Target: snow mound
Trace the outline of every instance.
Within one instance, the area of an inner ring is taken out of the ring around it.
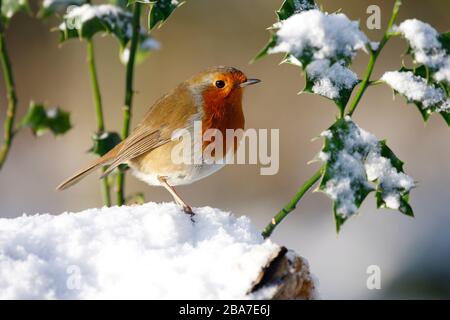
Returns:
[[[26,216],[13,219],[0,219],[0,299],[108,299],[125,298],[148,299],[224,299],[271,298],[275,291],[268,288],[259,290],[258,294],[248,294],[263,269],[280,247],[269,240],[264,240],[247,217],[236,217],[228,213],[208,207],[195,209],[195,223],[173,203],[148,203],[141,206],[128,206],[86,210],[78,213],[64,213],[56,216],[48,214]]]

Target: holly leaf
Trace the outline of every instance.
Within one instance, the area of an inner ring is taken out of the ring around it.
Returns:
[[[74,38],[91,39],[96,33],[111,33],[118,39],[122,46],[124,46],[130,41],[132,33],[132,14],[118,6],[109,4],[95,5],[86,4],[78,7],[71,7],[70,11],[63,16],[63,23],[59,26],[60,34],[60,41],[62,42]]]
[[[178,0],[140,0],[142,1],[136,0],[130,0],[129,3],[133,3],[138,2],[151,5],[148,16],[148,28],[151,30],[157,27],[161,27],[164,22],[169,18],[173,11],[183,5],[186,1]]]
[[[441,115],[449,127],[450,125],[450,103],[448,86],[444,83],[437,83],[431,76],[431,71],[426,66],[422,65],[413,69],[409,69],[404,67],[397,72],[387,72],[381,79],[392,88],[395,94],[402,95],[407,101],[407,103],[415,104],[423,119],[426,123],[433,113],[437,113]],[[409,87],[421,88],[416,90],[412,93],[405,89],[405,84],[407,81]],[[390,79],[389,74],[397,74],[397,78],[403,77],[401,79]],[[423,94],[418,94],[423,91]]]
[[[89,151],[90,152],[99,156],[103,156],[105,154],[121,142],[121,138],[119,134],[115,132],[100,132],[102,133],[97,133],[92,136],[93,145]]]
[[[16,13],[21,12],[27,12],[29,13],[31,11],[29,5],[28,0],[2,0],[1,4],[0,17],[2,24],[7,24],[9,21]]]
[[[80,6],[84,4],[88,3],[88,0],[45,0],[41,2],[41,4],[40,8],[38,12],[38,17],[41,18],[46,18],[56,13],[62,13],[66,11],[69,7],[74,6]]]
[[[387,146],[385,141],[379,141],[374,135],[361,129],[347,116],[346,118],[338,120],[326,131],[322,135],[325,139],[323,148],[318,157],[325,164],[318,190],[328,195],[333,201],[333,211],[338,233],[347,219],[356,214],[369,193],[374,191],[378,207],[396,209],[409,216],[413,216],[412,210],[408,203],[410,190],[414,187],[414,181],[403,172],[403,163]]]
[[[398,158],[386,144],[386,141],[380,141],[379,145],[381,157],[390,161],[390,163],[394,169],[390,176],[378,182],[375,194],[378,208],[388,208],[393,206],[387,203],[387,201],[394,201],[395,203],[394,207],[406,215],[413,217],[414,215],[413,211],[409,203],[409,192],[411,188],[409,186],[412,181],[408,179],[405,180],[407,187],[403,187],[401,183],[396,183],[392,184],[392,179],[400,179],[405,178],[403,167],[404,163]]]
[[[324,172],[319,185],[318,189],[332,198],[333,202],[333,210],[336,224],[336,228],[338,232],[345,221],[351,216],[357,213],[360,206],[369,193],[375,190],[373,186],[368,182],[364,167],[363,160],[367,155],[370,149],[365,143],[356,143],[350,150],[349,146],[351,137],[355,129],[351,122],[340,119],[328,129],[324,135],[325,139],[321,154],[321,157],[325,162]]]
[[[53,133],[55,136],[63,134],[70,130],[72,126],[70,120],[70,113],[62,110],[59,108],[48,108],[42,104],[31,102],[27,113],[22,119],[19,124],[19,128],[29,127],[33,132],[36,135],[40,136],[49,131]]]
[[[285,0],[282,5],[277,12],[276,11],[279,21],[284,20],[288,18],[294,14],[304,11],[310,10],[318,8],[314,0]]]
[[[312,62],[306,67],[305,71],[306,80],[303,92],[314,93],[329,99],[335,102],[342,115],[354,89],[360,82],[356,74],[347,67],[344,60],[333,63],[331,61],[324,59],[326,60],[316,60]]]

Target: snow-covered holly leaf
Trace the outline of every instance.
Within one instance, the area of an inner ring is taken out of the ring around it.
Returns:
[[[326,131],[322,135],[325,139],[324,145],[318,157],[325,162],[325,169],[319,186],[319,190],[325,193],[334,201],[333,208],[335,218],[337,231],[339,231],[343,223],[351,216],[357,213],[360,206],[369,193],[374,191],[374,187],[368,181],[363,162],[373,145],[373,141],[366,141],[367,136],[361,136],[352,123],[341,118]]]
[[[431,78],[436,82],[450,84],[450,32],[448,32],[441,34],[429,24],[416,19],[409,19],[401,23],[395,30],[401,34],[408,41],[409,47],[408,52],[417,64],[425,65],[430,70]]]
[[[333,201],[333,208],[337,231],[339,231],[343,223],[350,217],[356,214],[360,206],[370,192],[376,191],[377,206],[396,209],[412,217],[412,211],[408,203],[409,192],[414,186],[414,181],[403,172],[403,164],[386,145],[385,141],[379,141],[374,135],[361,129],[347,116],[345,119],[340,119],[322,134],[325,140],[323,148],[317,157],[325,163],[324,170],[318,189],[328,195]]]
[[[38,103],[31,102],[28,111],[19,124],[19,128],[30,127],[34,134],[39,136],[43,134],[48,131],[51,131],[55,136],[64,134],[71,129],[70,114],[69,112],[64,111],[59,108],[48,108],[42,104]]]
[[[121,142],[121,138],[119,134],[115,132],[100,132],[102,133],[97,133],[92,136],[93,145],[89,151],[89,152],[102,156],[105,154]]]
[[[306,83],[303,91],[317,94],[334,101],[342,113],[356,85],[360,82],[356,74],[351,70],[345,66],[345,62],[342,61],[331,64],[330,60],[325,59],[323,60],[316,60],[310,63],[306,68]]]
[[[65,13],[66,10],[71,6],[80,6],[87,3],[89,1],[87,0],[42,0],[38,15],[39,18],[45,18],[50,16],[54,14],[55,13]]]
[[[279,10],[276,11],[279,21],[284,20],[288,18],[294,14],[304,11],[310,10],[318,8],[314,0],[285,0]]]
[[[414,216],[413,211],[409,203],[409,192],[413,185],[412,179],[404,174],[403,167],[404,163],[399,159],[397,157],[387,145],[385,141],[379,141],[379,154],[375,154],[376,158],[372,158],[373,154],[370,155],[366,160],[366,168],[372,168],[368,171],[369,179],[376,180],[378,179],[378,183],[375,196],[377,201],[377,207],[397,209],[401,212],[409,216]],[[374,171],[382,172],[383,179],[379,178],[380,174]],[[390,162],[390,166],[385,164],[384,162]],[[371,172],[375,175],[373,177],[369,176]],[[373,163],[373,168],[370,167]],[[385,166],[381,168],[380,166]]]
[[[70,7],[71,9],[63,18],[63,23],[59,26],[60,32],[60,40],[63,41],[73,38],[82,38],[89,39],[98,33],[111,33],[118,39],[122,46],[125,46],[131,38],[132,34],[132,14],[118,6],[109,4],[95,5],[86,4],[78,7]]]
[[[432,113],[439,113],[450,127],[450,99],[448,98],[448,94],[445,88],[437,83],[432,79],[428,75],[427,67],[422,66],[412,70],[403,68],[399,71],[395,71],[387,72],[382,76],[381,80],[387,84],[397,93],[405,97],[409,103],[414,103],[425,121],[427,121]]]
[[[2,24],[6,24],[15,14],[22,11],[23,12],[30,12],[29,3],[28,5],[28,0],[2,0],[1,3],[0,13],[1,13],[0,17]]]
[[[137,2],[149,4],[150,8],[148,18],[148,27],[150,30],[158,26],[160,27],[169,17],[173,12],[176,9],[185,3],[185,1],[179,0],[131,0],[128,2],[133,3]]]

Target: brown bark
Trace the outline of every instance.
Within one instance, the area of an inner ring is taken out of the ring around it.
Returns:
[[[294,251],[288,250],[282,246],[271,258],[256,279],[249,293],[257,295],[265,290],[275,290],[271,295],[272,299],[279,300],[294,299],[311,300],[316,298],[316,287],[312,276],[309,270],[308,262],[302,257],[297,255]]]

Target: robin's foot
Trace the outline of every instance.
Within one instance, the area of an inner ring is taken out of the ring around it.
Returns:
[[[190,215],[191,221],[194,222],[193,217],[195,215],[190,206],[185,203],[183,199],[179,196],[173,187],[168,184],[167,180],[163,177],[158,178],[162,185],[163,186],[170,192],[174,199],[177,204],[182,208],[185,213]]]
[[[193,218],[195,214],[192,210],[193,209],[189,206],[185,204],[182,204],[181,206],[184,212],[185,213],[191,216],[190,217],[190,218],[192,222],[195,222]]]

